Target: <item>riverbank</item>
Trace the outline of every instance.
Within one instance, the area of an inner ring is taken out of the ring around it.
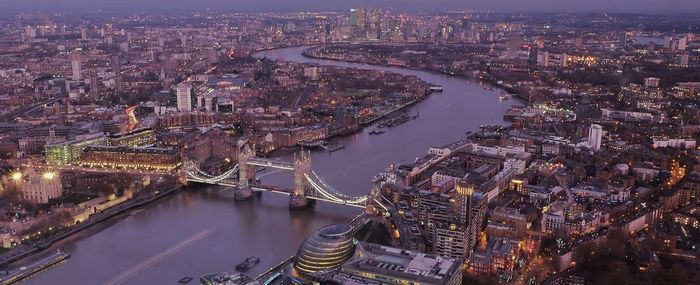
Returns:
[[[310,45],[308,49],[306,49],[302,52],[302,56],[311,59],[336,61],[373,66],[380,66],[392,68],[403,68],[413,70],[433,73],[441,75],[448,76],[482,84],[488,84],[490,87],[497,88],[507,93],[515,95],[514,98],[518,99],[522,103],[528,103],[529,99],[523,96],[515,90],[493,81],[484,79],[479,79],[463,74],[456,74],[433,68],[426,68],[410,66],[395,65],[383,63],[375,63],[365,62],[357,60],[343,59],[313,54],[308,51],[315,47],[335,46],[340,46],[343,44],[317,44],[315,45]]]
[[[417,96],[412,100],[396,106],[377,115],[369,119],[347,127],[330,132],[324,139],[330,139],[349,136],[362,131],[368,126],[395,113],[405,110],[414,105],[426,99],[434,93],[434,90],[427,89],[423,94]],[[326,44],[314,44],[312,45],[306,45],[287,47],[280,47],[257,50],[255,53],[291,48],[304,48],[302,55],[309,58],[314,58],[306,54],[308,48],[328,45]],[[296,146],[298,147],[291,147],[275,150],[265,156],[273,157],[282,154],[286,154],[300,149],[302,147]],[[424,82],[430,85],[432,83],[421,79]],[[325,58],[317,58],[321,60]]]
[[[73,226],[67,231],[52,237],[48,240],[35,244],[31,247],[19,253],[0,259],[0,266],[4,267],[14,263],[23,261],[29,259],[56,244],[66,239],[118,216],[126,212],[149,204],[159,200],[164,197],[182,188],[179,186],[174,186],[165,191],[156,191],[156,193],[145,197],[143,196],[131,199],[131,200],[108,209],[102,212],[92,215],[88,220]]]

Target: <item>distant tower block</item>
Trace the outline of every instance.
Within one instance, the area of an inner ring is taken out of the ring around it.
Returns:
[[[98,73],[96,68],[91,68],[90,71],[90,92],[89,92],[91,99],[95,100],[95,101],[99,99],[100,97],[100,89],[99,82]]]
[[[290,209],[302,209],[308,207],[310,201],[305,197],[307,190],[311,187],[306,177],[311,174],[311,163],[310,152],[306,151],[302,151],[299,155],[295,155],[294,164],[294,187],[293,192],[290,196],[289,205]]]
[[[81,58],[80,53],[76,52],[73,52],[70,57],[71,61],[72,77],[72,79],[78,81],[82,79],[81,60]]]
[[[600,150],[601,146],[603,131],[603,130],[602,126],[596,124],[592,124],[589,129],[588,144],[589,148],[594,152],[596,152]]]

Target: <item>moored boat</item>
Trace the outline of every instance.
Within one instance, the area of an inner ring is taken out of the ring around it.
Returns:
[[[239,271],[245,271],[250,269],[256,265],[260,262],[260,258],[253,256],[247,258],[242,262],[237,265],[236,265],[235,269]]]

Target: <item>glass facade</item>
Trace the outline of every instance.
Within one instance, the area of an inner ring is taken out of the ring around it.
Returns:
[[[77,140],[65,142],[64,143],[47,145],[44,148],[44,156],[47,164],[69,165],[77,162],[82,152],[86,147],[94,145],[105,145],[107,142],[107,138],[103,136],[96,137],[82,140]]]
[[[307,238],[298,251],[294,268],[301,277],[308,277],[314,273],[326,270],[338,268],[353,255],[355,247],[355,242],[352,236],[352,227],[346,224],[339,224],[326,226],[322,228]]]

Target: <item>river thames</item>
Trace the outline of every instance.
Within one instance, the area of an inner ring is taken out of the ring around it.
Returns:
[[[247,273],[253,277],[295,254],[302,241],[312,232],[323,225],[347,221],[359,213],[360,209],[319,202],[314,208],[302,211],[289,211],[287,196],[267,193],[251,201],[234,202],[228,190],[215,187],[206,187],[181,191],[143,209],[135,210],[112,222],[87,231],[57,245],[52,250],[59,248],[70,251],[72,258],[27,280],[22,284],[174,284],[186,275],[197,279],[203,274],[233,270],[236,264],[251,255],[260,257],[262,262]],[[417,157],[424,156],[431,145],[437,146],[465,138],[465,131],[476,131],[481,124],[503,124],[502,116],[510,105],[520,104],[516,101],[499,101],[497,91],[486,90],[464,79],[410,69],[366,65],[305,58],[301,54],[304,48],[287,48],[257,53],[258,57],[345,67],[380,70],[418,76],[430,83],[441,85],[444,92],[434,94],[408,109],[410,113],[420,112],[420,117],[397,127],[389,129],[382,135],[369,135],[367,130],[342,138],[344,149],[331,153],[320,151],[312,153],[312,164],[315,171],[338,190],[353,195],[365,195],[373,185],[369,179],[392,163],[411,163]],[[279,173],[261,173],[260,178],[266,184],[288,186],[292,184],[291,174]]]

